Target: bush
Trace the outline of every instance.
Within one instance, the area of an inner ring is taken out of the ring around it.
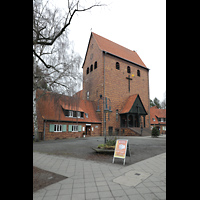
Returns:
[[[153,127],[151,135],[153,136],[151,137],[158,137],[159,135],[159,130],[155,127]]]
[[[115,146],[116,142],[116,138],[114,139],[107,140],[106,145],[109,146]]]

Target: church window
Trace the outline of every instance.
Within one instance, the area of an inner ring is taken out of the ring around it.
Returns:
[[[140,76],[140,70],[137,70],[137,76],[141,77]]]
[[[130,66],[127,66],[127,73],[131,73],[131,71]]]
[[[87,100],[89,100],[89,91],[87,91],[86,96],[87,96]]]
[[[89,74],[89,68],[88,66],[86,73],[87,74]]]
[[[97,61],[95,61],[94,65],[94,69],[98,68],[97,67]]]
[[[118,109],[116,109],[116,121],[118,121]]]
[[[116,62],[116,69],[120,70],[120,66],[119,62]]]
[[[94,71],[93,70],[93,63],[90,67],[90,72]]]

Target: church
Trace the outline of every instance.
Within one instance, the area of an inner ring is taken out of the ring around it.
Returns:
[[[42,100],[38,102],[39,113],[38,118],[40,132],[44,134],[45,131],[45,139],[49,139],[75,137],[82,137],[83,134],[93,136],[103,135],[106,130],[106,135],[126,135],[131,136],[140,135],[142,126],[143,131],[143,135],[150,135],[150,118],[149,85],[149,70],[136,52],[128,49],[93,32],[91,32],[82,68],[83,70],[83,89],[77,93],[72,97],[64,97],[65,101],[60,100],[56,103],[59,105],[57,109],[53,108],[51,112],[48,110],[48,106],[45,106],[48,98]],[[73,101],[75,97],[78,104],[68,103]],[[59,111],[59,114],[55,114],[53,110]]]

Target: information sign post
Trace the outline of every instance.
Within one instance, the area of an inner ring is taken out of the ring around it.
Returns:
[[[130,149],[128,142],[128,140],[124,140],[120,139],[116,141],[115,149],[112,163],[114,163],[114,159],[117,158],[124,159],[123,164],[124,166],[125,164],[126,154],[127,156],[131,156]],[[128,150],[127,148],[128,145]]]

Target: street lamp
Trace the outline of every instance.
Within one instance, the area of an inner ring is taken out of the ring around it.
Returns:
[[[112,112],[111,107],[111,100],[109,98],[105,97],[101,98],[98,100],[98,102],[97,108],[96,112],[101,112],[101,111],[99,107],[99,100],[103,99],[103,103],[104,111],[103,109],[104,121],[104,132],[103,130],[104,134],[104,144],[106,144],[106,113],[108,113]],[[108,107],[107,100],[109,100],[109,110]]]

